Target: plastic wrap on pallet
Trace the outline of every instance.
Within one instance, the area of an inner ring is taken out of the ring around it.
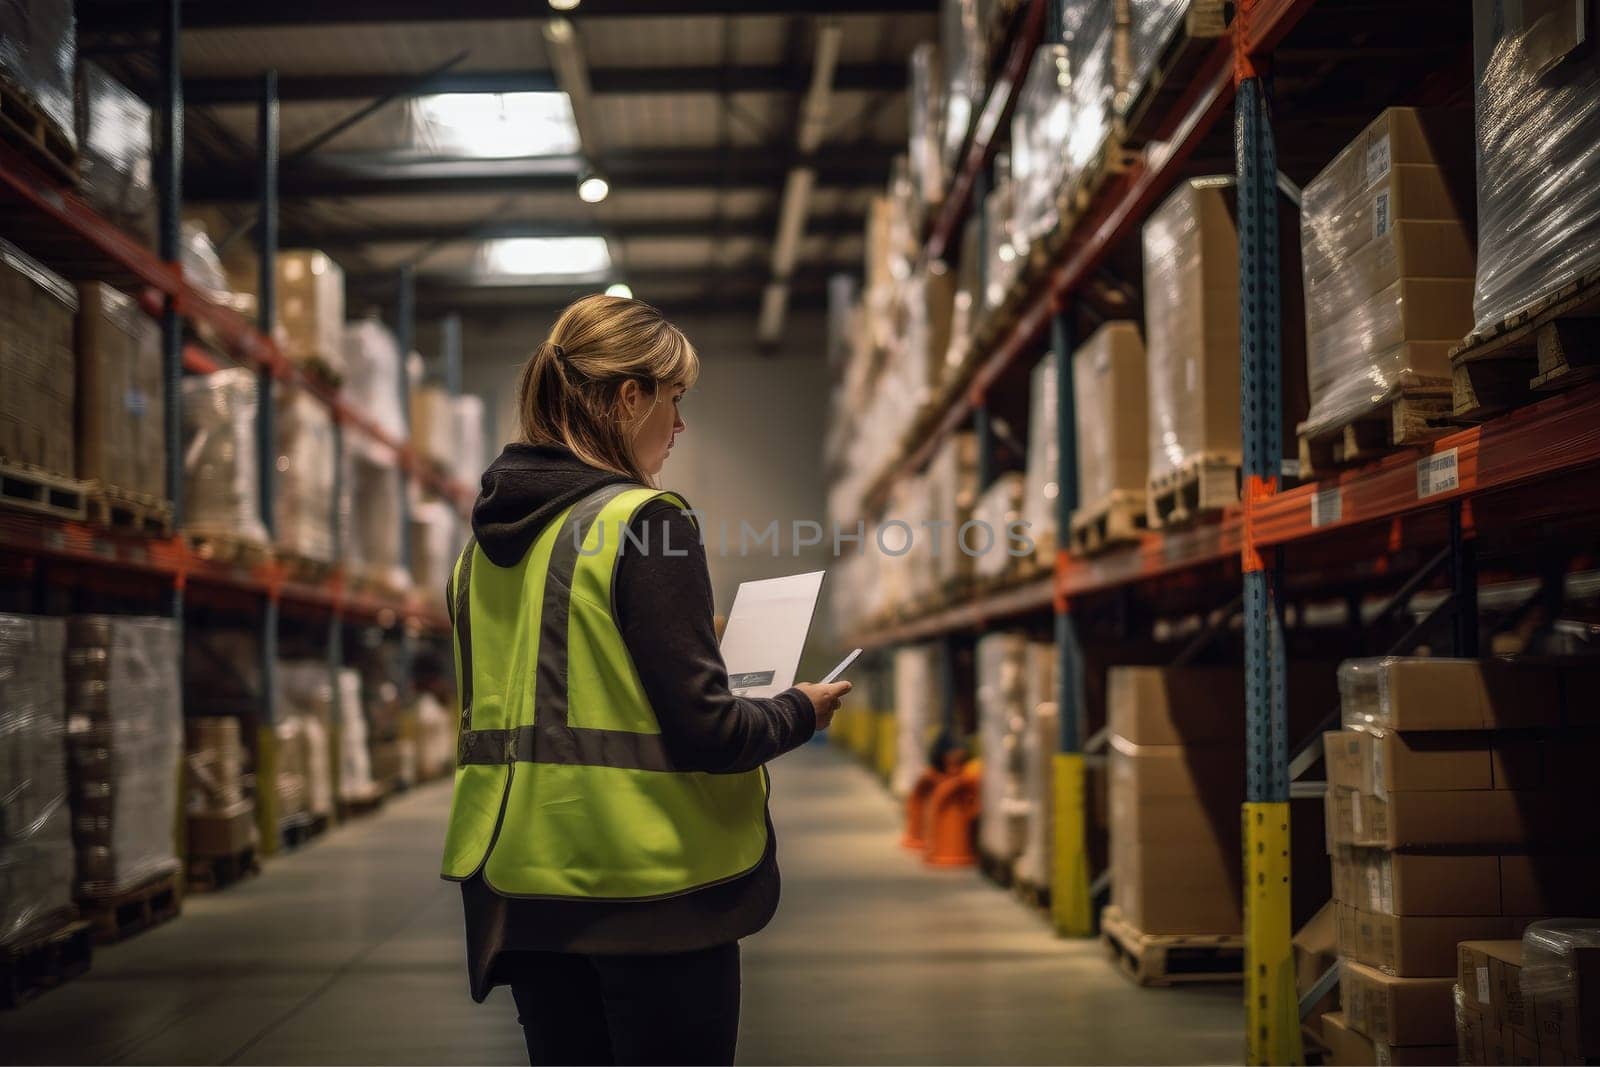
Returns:
[[[1301,431],[1312,438],[1380,406],[1406,389],[1449,387],[1448,351],[1470,327],[1474,259],[1469,206],[1452,186],[1469,168],[1465,112],[1389,108],[1348,145],[1302,190],[1301,239],[1307,334],[1307,366],[1311,409]]]
[[[78,304],[76,293],[68,283],[8,243],[0,239],[0,384],[0,460],[37,466],[54,473],[70,476],[75,472],[73,327]]]
[[[1478,256],[1474,310],[1476,330],[1488,329],[1552,291],[1600,268],[1600,77],[1600,56],[1593,44],[1594,26],[1584,25],[1582,4],[1522,4],[1499,0],[1474,0],[1478,182]]]
[[[335,429],[328,407],[304,390],[280,387],[277,393],[276,418],[278,453],[275,493],[275,537],[279,547],[312,561],[331,562],[334,557],[334,531],[336,467],[334,443]]]
[[[469,488],[477,486],[487,465],[484,400],[472,394],[454,397],[452,402],[455,449],[451,470],[455,478]]]
[[[1584,1030],[1594,1031],[1595,1006],[1592,1001],[1600,992],[1595,987],[1593,964],[1585,967],[1578,964],[1577,955],[1580,951],[1592,957],[1600,950],[1600,918],[1552,918],[1533,923],[1525,929],[1522,938],[1522,960],[1519,976],[1522,999],[1528,1005],[1538,1005],[1540,1035],[1564,1046],[1569,1054],[1593,1051],[1585,1047]]]
[[[1022,800],[1023,733],[1026,725],[1026,709],[1024,704],[1027,639],[1019,633],[991,633],[979,639],[976,650],[976,696],[982,764],[978,826],[979,849],[991,860],[1008,863],[1019,854],[1025,842],[1026,810]]]
[[[330,744],[336,725],[333,685],[328,664],[320,660],[280,661],[278,667],[280,705],[277,725],[280,745],[280,772],[285,766],[301,776],[305,810],[317,816],[331,816],[334,811],[334,777]],[[286,746],[292,746],[292,760],[283,759]]]
[[[970,518],[978,497],[977,470],[978,445],[976,435],[970,432],[950,434],[941,444],[929,464],[926,481],[932,519],[942,524],[925,534],[921,526],[914,527],[918,539],[930,538],[936,579],[946,587],[970,576],[974,557],[962,548],[961,528]],[[973,535],[969,535],[968,544],[974,541]]]
[[[1119,88],[1115,55],[1116,36],[1124,29],[1117,17],[1121,4],[1105,0],[1062,0],[1062,40],[1066,46],[1068,74],[1070,81],[1070,131],[1065,141],[1064,175],[1067,182],[1074,182],[1096,161],[1113,130],[1114,108]]]
[[[1012,121],[1011,170],[1014,187],[1014,229],[1023,248],[1054,230],[1058,223],[1058,197],[1067,171],[1066,146],[1072,130],[1071,85],[1068,49],[1062,44],[1042,46],[1036,53],[1019,94]]]
[[[342,526],[344,537],[342,556],[348,569],[392,590],[402,590],[410,586],[406,567],[410,561],[401,559],[401,510],[404,485],[400,470],[386,463],[376,462],[354,451],[347,451],[346,483],[350,488],[350,521]]]
[[[104,283],[83,283],[78,287],[79,309],[75,341],[77,357],[76,408],[77,476],[128,491],[166,499],[165,400],[159,326],[131,297]]]
[[[62,670],[66,630],[62,620],[0,613],[0,947],[24,938],[71,907],[74,858],[67,778],[66,719]]]
[[[275,338],[283,354],[293,361],[312,367],[335,382],[342,380],[346,373],[344,348],[345,312],[345,279],[343,270],[325,253],[315,250],[283,250],[276,259],[277,319]]]
[[[984,272],[984,308],[992,309],[1003,303],[1017,280],[1027,249],[1018,236],[1014,206],[1014,187],[1010,177],[1009,164],[1003,152],[998,158],[996,169],[999,177],[983,203],[985,246],[982,253]]]
[[[156,217],[155,187],[153,182],[154,130],[150,106],[97,65],[86,60],[78,65],[78,126],[80,193],[99,213],[147,242],[153,240]]]
[[[451,507],[439,500],[428,500],[417,504],[411,508],[411,569],[413,585],[429,603],[443,603],[433,597],[443,598],[463,540],[460,518]]]
[[[1012,551],[1020,551],[1021,541],[1010,535],[1020,519],[1025,476],[1019,472],[1008,472],[1000,475],[978,498],[972,510],[972,521],[981,524],[970,532],[966,540],[966,547],[974,553],[973,564],[974,573],[980,578],[997,578],[1007,573],[1015,562]]]
[[[383,431],[399,442],[407,438],[406,414],[401,405],[401,358],[395,336],[380,322],[373,317],[345,325],[343,337],[345,364],[345,379],[340,393],[344,400],[362,412]],[[352,432],[346,438],[346,452],[359,452],[372,456],[387,456],[390,452],[364,433]]]
[[[184,777],[187,791],[184,810],[193,816],[231,811],[246,801],[243,779],[246,757],[239,718],[223,716],[198,716],[186,719],[186,764]]]
[[[173,834],[178,802],[178,768],[183,752],[183,720],[178,669],[179,637],[176,622],[163,618],[101,615],[72,617],[68,622],[67,677],[68,732],[79,896],[104,897],[125,891],[176,869]]]
[[[8,89],[20,90],[67,141],[75,143],[74,126],[74,66],[77,58],[76,27],[72,0],[7,0],[0,8],[0,80],[8,84]]]
[[[1149,479],[1153,481],[1208,453],[1222,451],[1237,455],[1240,446],[1237,236],[1229,208],[1233,182],[1226,178],[1205,178],[1186,181],[1150,216],[1143,229],[1149,449]]]
[[[186,528],[194,532],[264,542],[267,534],[259,512],[259,481],[256,439],[258,383],[255,373],[247,368],[228,368],[208,375],[185,378],[182,383]]]
[[[1148,475],[1149,439],[1145,423],[1147,388],[1145,349],[1136,324],[1125,320],[1105,323],[1073,355],[1073,365],[1079,475],[1079,500],[1084,507],[1097,507],[1111,499],[1114,493],[1132,491],[1142,496]]]
[[[452,397],[444,387],[433,384],[417,386],[410,392],[410,418],[409,429],[411,442],[419,457],[441,468],[450,468],[454,466],[456,440]]]
[[[1167,46],[1183,25],[1185,17],[1193,0],[1126,0],[1129,19],[1127,93],[1129,101],[1136,99],[1147,83]]]
[[[908,168],[918,221],[924,220],[932,209],[941,202],[947,182],[943,158],[942,128],[944,117],[944,102],[940,56],[936,44],[924,41],[913,50],[909,65],[909,113]]]
[[[377,791],[374,785],[359,671],[343,667],[338,673],[339,759],[339,796],[341,801],[359,801],[372,798]]]
[[[1023,847],[1015,866],[1015,877],[1021,884],[1046,888],[1051,881],[1054,825],[1053,765],[1059,742],[1056,711],[1058,648],[1054,641],[1030,641],[1027,648],[1023,698],[1025,717],[1022,738],[1022,795],[1027,805]]]
[[[910,794],[918,778],[929,766],[929,751],[941,719],[943,688],[940,682],[940,649],[934,644],[897,648],[893,660],[894,701],[898,752],[892,784],[894,795],[902,798]]]
[[[214,303],[226,306],[235,306],[235,296],[227,274],[215,245],[204,224],[195,220],[185,220],[181,226],[180,259],[184,280]]]
[[[942,162],[947,173],[953,171],[959,163],[958,156],[967,136],[970,126],[983,102],[985,90],[983,26],[979,23],[979,0],[941,0],[940,33],[940,55],[943,62],[944,86],[944,109]]]
[[[433,694],[424,692],[418,695],[416,705],[419,738],[417,755],[419,778],[430,780],[448,775],[454,767],[457,744],[457,738],[455,718]]]
[[[1046,353],[1033,368],[1030,379],[1029,410],[1029,435],[1022,510],[1022,518],[1028,525],[1029,537],[1043,550],[1051,552],[1057,542],[1059,483],[1059,457],[1057,383],[1057,361],[1054,353]]]

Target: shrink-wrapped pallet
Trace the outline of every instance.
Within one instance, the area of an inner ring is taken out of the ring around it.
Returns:
[[[487,465],[484,400],[476,395],[461,395],[452,399],[452,423],[455,439],[455,451],[449,468],[454,477],[465,486],[476,488]]]
[[[925,220],[930,211],[942,201],[946,184],[942,137],[944,100],[940,57],[937,46],[931,42],[923,42],[912,51],[909,67],[909,105],[908,169],[918,222]]]
[[[1125,113],[1135,107],[1160,66],[1175,38],[1181,34],[1194,38],[1214,38],[1222,35],[1226,28],[1226,6],[1222,0],[1124,0],[1127,6],[1128,34],[1124,102],[1118,109]]]
[[[154,133],[151,109],[144,101],[94,63],[85,60],[78,65],[77,135],[79,146],[80,195],[101,215],[146,242],[153,240],[156,220],[156,201],[153,177]]]
[[[982,251],[984,308],[989,309],[997,307],[1005,301],[1019,275],[1026,249],[1020,238],[1014,203],[1015,190],[1011,178],[1008,158],[1002,153],[997,162],[998,179],[983,203],[985,244]]]
[[[447,504],[438,500],[428,500],[416,504],[411,510],[410,564],[413,585],[429,603],[435,597],[444,597],[463,540],[460,517]]]
[[[74,65],[77,59],[76,26],[72,0],[11,0],[0,7],[0,79],[34,106],[67,145],[75,145],[74,122]]]
[[[1471,224],[1469,119],[1463,112],[1389,108],[1306,185],[1302,196],[1301,237],[1306,315],[1308,384],[1312,406],[1301,432],[1314,438],[1379,408],[1404,392],[1449,389],[1449,351],[1470,328],[1474,258]]]
[[[243,776],[247,761],[239,718],[204,716],[185,719],[187,737],[184,779],[186,786],[187,855],[192,858],[235,857],[256,842],[255,798],[246,795]]]
[[[1057,385],[1058,361],[1055,353],[1046,353],[1030,372],[1029,433],[1022,511],[1022,518],[1028,525],[1029,535],[1043,558],[1053,559],[1058,540],[1059,456]]]
[[[1600,269],[1600,160],[1594,147],[1600,142],[1600,56],[1593,44],[1594,26],[1585,22],[1585,5],[1516,3],[1511,0],[1474,0],[1475,103],[1477,131],[1478,251],[1474,305],[1475,330],[1487,329],[1560,287]]]
[[[1118,47],[1126,32],[1124,0],[1063,0],[1061,25],[1070,89],[1070,131],[1064,146],[1065,181],[1074,184],[1102,162],[1104,150],[1114,132],[1114,106],[1121,87],[1116,59]]]
[[[431,780],[449,775],[454,768],[457,746],[457,735],[455,718],[433,694],[424,692],[419,694],[416,701],[416,714],[418,725],[417,763],[418,777],[422,780]]]
[[[978,846],[990,861],[1008,866],[1024,848],[1026,826],[1023,801],[1023,744],[1026,721],[1026,672],[1028,644],[1025,635],[1014,633],[991,633],[979,639],[977,646],[977,703],[982,764],[978,826]]]
[[[75,472],[73,327],[78,305],[76,293],[68,283],[8,243],[0,239],[0,460],[36,466],[69,477]]]
[[[64,623],[59,619],[0,613],[0,947],[22,940],[63,916],[72,903],[74,852],[67,780],[66,718],[63,683]]]
[[[442,468],[448,469],[454,466],[456,439],[452,396],[443,386],[428,384],[412,389],[410,395],[410,440],[419,457]]]
[[[284,356],[338,382],[345,376],[344,334],[345,282],[343,269],[324,253],[316,250],[283,250],[276,258],[277,316],[275,338]]]
[[[173,871],[177,867],[173,837],[178,801],[178,767],[183,751],[183,725],[178,665],[178,629],[172,619],[103,615],[71,617],[68,626],[67,677],[68,732],[79,896],[110,897]]]
[[[328,664],[320,660],[281,661],[278,666],[280,702],[279,713],[280,725],[292,719],[299,721],[293,742],[297,748],[296,761],[304,778],[305,809],[313,815],[330,816],[334,813],[334,775],[331,743],[338,720],[333,680]]]
[[[941,715],[943,695],[940,683],[939,649],[931,644],[896,649],[893,661],[894,703],[898,751],[892,783],[893,794],[902,798],[909,795],[917,780],[929,766],[929,752]]]
[[[335,499],[336,475],[335,427],[328,407],[314,396],[296,387],[279,389],[276,404],[278,455],[275,494],[275,537],[279,547],[292,554],[320,563],[334,560],[334,518],[338,504]]]
[[[1058,221],[1058,198],[1067,168],[1066,146],[1072,130],[1071,91],[1072,84],[1068,50],[1063,44],[1043,45],[1036,53],[1020,91],[1012,120],[1011,171],[1014,188],[1014,230],[1023,248],[1054,230]]]
[[[267,533],[260,516],[256,430],[258,383],[255,373],[247,368],[231,368],[182,380],[183,406],[185,498],[185,527],[196,534],[265,542]]]
[[[407,438],[406,412],[402,408],[402,370],[401,357],[394,335],[375,317],[346,324],[343,334],[344,371],[345,379],[340,392],[344,400],[365,413],[374,424],[393,439],[402,441]],[[387,450],[364,434],[351,434],[346,450],[386,455]]]
[[[185,219],[181,226],[180,261],[185,282],[199,291],[212,302],[239,310],[246,306],[241,300],[250,300],[248,296],[241,298],[235,291],[206,224],[198,219]]]
[[[374,783],[359,672],[349,668],[339,669],[337,689],[339,725],[339,799],[344,802],[360,802],[381,794]]]
[[[946,590],[971,576],[974,554],[963,547],[962,526],[969,520],[978,495],[977,474],[977,438],[972,432],[961,432],[949,436],[937,449],[928,469],[926,480],[931,522],[936,524],[925,535],[921,527],[916,528],[918,540],[926,537],[932,550],[936,584]],[[969,533],[966,541],[969,546],[973,544],[975,535]]]
[[[1148,472],[1148,435],[1145,424],[1147,389],[1145,350],[1136,323],[1126,321],[1105,322],[1073,355],[1073,364],[1079,479],[1079,498],[1085,508],[1096,508],[1114,501],[1119,493],[1142,499]]]
[[[965,548],[973,557],[973,570],[978,578],[992,580],[1000,578],[1011,570],[1018,555],[1022,554],[1028,543],[1020,528],[1024,475],[1019,472],[1007,472],[1000,475],[977,499],[972,512],[972,522],[976,523],[965,539]]]
[[[983,27],[980,18],[978,0],[941,0],[940,31],[940,52],[944,76],[943,165],[947,174],[956,168],[959,154],[985,95]]]
[[[1057,713],[1057,674],[1059,655],[1056,643],[1049,641],[1032,641],[1028,643],[1024,688],[1025,722],[1022,735],[1022,796],[1026,806],[1023,848],[1016,862],[1015,877],[1022,884],[1037,887],[1049,887],[1052,870],[1055,799],[1053,793],[1054,756],[1060,747]]]
[[[401,533],[402,494],[405,490],[400,470],[390,464],[376,461],[357,450],[346,450],[347,483],[350,488],[350,521],[342,526],[345,533],[342,555],[346,568],[381,586],[393,590],[403,590],[409,586],[407,567],[410,561],[402,558]]]
[[[104,283],[82,283],[78,288],[76,412],[77,476],[130,492],[166,499],[166,477],[165,396],[159,326],[130,297]]]

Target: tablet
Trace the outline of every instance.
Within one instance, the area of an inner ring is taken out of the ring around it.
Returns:
[[[721,649],[733,695],[745,697],[771,697],[793,686],[825,572],[814,572],[741,583],[736,594],[722,638]]]

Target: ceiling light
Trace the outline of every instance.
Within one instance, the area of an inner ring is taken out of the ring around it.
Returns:
[[[606,239],[600,236],[507,238],[485,242],[479,250],[479,273],[500,278],[555,280],[599,280],[611,271],[611,259]]]
[[[548,0],[550,7],[555,10],[564,12],[576,9],[582,0]]]
[[[631,287],[624,283],[616,283],[609,286],[605,291],[605,295],[615,297],[619,297],[625,299],[630,299],[634,296]]]
[[[605,200],[609,194],[609,183],[605,177],[591,168],[585,170],[580,174],[578,186],[578,195],[583,202],[591,204],[597,204]]]
[[[412,111],[415,143],[440,157],[505,158],[572,155],[580,151],[581,144],[570,100],[563,92],[516,92],[508,93],[452,93],[427,95],[417,98]]]

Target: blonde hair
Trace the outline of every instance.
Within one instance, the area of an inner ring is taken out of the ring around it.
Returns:
[[[561,314],[546,341],[540,344],[522,370],[518,391],[521,437],[526,444],[563,446],[588,465],[624,475],[643,484],[651,484],[634,460],[630,445],[636,429],[625,426],[619,412],[621,388],[632,379],[659,402],[661,386],[692,385],[699,375],[699,355],[683,333],[667,321],[657,309],[639,300],[596,294],[571,303]]]

